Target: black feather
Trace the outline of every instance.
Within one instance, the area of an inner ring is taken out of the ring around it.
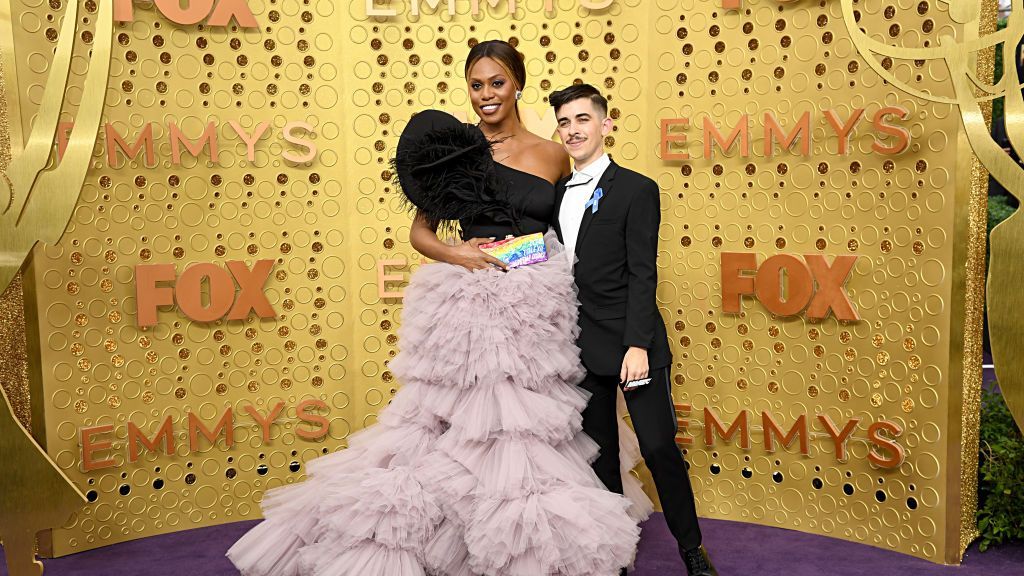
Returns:
[[[492,155],[493,143],[475,126],[459,123],[424,131],[414,137],[402,139],[391,163],[395,186],[404,194],[404,204],[407,209],[415,208],[431,222],[445,232],[454,231],[457,221],[485,215],[499,222],[509,223],[518,229],[518,217],[510,202],[507,184],[499,178]]]

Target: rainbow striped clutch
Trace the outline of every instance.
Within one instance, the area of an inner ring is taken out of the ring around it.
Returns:
[[[510,269],[546,261],[548,257],[542,232],[528,235],[510,238],[478,246],[481,250],[506,263]]]

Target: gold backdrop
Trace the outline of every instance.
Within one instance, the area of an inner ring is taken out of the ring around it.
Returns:
[[[488,3],[441,3],[395,1],[371,6],[395,15],[368,17],[365,2],[248,0],[258,28],[175,24],[150,2],[135,2],[134,21],[117,24],[105,119],[129,145],[151,124],[156,166],[145,166],[144,151],[108,162],[108,133],[101,129],[78,207],[60,244],[36,249],[24,277],[34,435],[91,502],[52,535],[52,554],[60,555],[154,534],[257,517],[264,490],[303,479],[305,461],[344,446],[348,435],[373,421],[398,388],[386,366],[397,350],[402,299],[382,296],[380,274],[406,274],[419,258],[408,244],[409,220],[389,182],[388,162],[408,115],[429,106],[466,114],[470,108],[461,70],[470,45],[484,39],[509,39],[525,55],[529,79],[521,105],[531,128],[549,135],[555,126],[545,97],[577,78],[604,88],[617,124],[606,145],[618,162],[654,177],[662,188],[659,302],[673,342],[675,399],[687,405],[690,469],[701,515],[804,530],[887,548],[942,562],[956,562],[973,535],[980,356],[979,253],[983,253],[985,175],[971,158],[955,106],[921,101],[894,91],[855,53],[839,1],[746,0],[735,10],[715,1],[613,0],[607,8],[590,10],[594,2],[532,0]],[[858,261],[846,285],[860,322],[773,317],[760,302],[745,297],[741,315],[723,314],[720,258],[724,252],[755,252],[760,263],[773,254],[856,255]],[[179,276],[190,262],[275,260],[265,290],[276,318],[195,323],[175,308],[162,308],[156,327],[136,326],[135,265],[174,263]],[[10,0],[3,38],[10,132],[16,142],[32,125],[66,0]],[[943,1],[857,2],[858,25],[874,37],[910,47],[971,33],[952,20]],[[823,111],[847,118],[860,107],[868,120],[883,106],[904,106],[911,144],[901,155],[878,155],[869,120],[853,132],[849,154],[841,155]],[[770,158],[761,152],[763,113],[773,112],[787,132],[809,111],[812,143],[809,156],[777,148]],[[867,426],[882,419],[898,424],[906,460],[894,470],[868,463]],[[750,158],[716,148],[714,159],[701,158],[703,117],[728,135],[742,114],[750,114]],[[785,447],[767,453],[761,440],[762,410],[787,428],[803,414],[810,423],[809,455]],[[751,448],[725,442],[703,446],[703,407],[711,407],[727,425],[743,410],[751,411]],[[151,437],[170,415],[177,452],[169,457],[150,450],[131,463],[125,446],[130,422]],[[96,2],[87,0],[79,25],[69,101],[76,104],[88,63]],[[690,117],[688,161],[660,160],[661,119]],[[202,440],[192,452],[186,424],[192,412],[210,429],[229,406],[234,414],[234,446]],[[882,64],[899,78],[938,92],[948,79],[942,66],[891,60]],[[96,439],[113,442],[111,467],[83,471],[82,430],[106,424],[114,429]],[[321,442],[302,439],[296,406],[309,398],[324,400],[331,431]],[[173,162],[171,124],[194,141],[214,122],[218,156],[209,147]],[[839,425],[861,418],[841,463],[815,415],[826,414]],[[283,154],[304,151],[284,138],[286,123],[307,122],[317,156],[309,162],[289,162]],[[266,413],[280,401],[286,405],[266,444],[246,405]],[[262,121],[270,124],[250,161],[231,121],[250,133]],[[5,338],[16,338],[17,321],[5,325]]]

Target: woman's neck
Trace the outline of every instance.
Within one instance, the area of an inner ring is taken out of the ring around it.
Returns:
[[[517,136],[525,130],[516,115],[511,114],[498,124],[491,124],[480,122],[479,126],[484,135],[489,139],[511,138]]]

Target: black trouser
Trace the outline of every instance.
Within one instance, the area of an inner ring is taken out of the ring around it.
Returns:
[[[651,371],[651,383],[625,393],[626,402],[645,462],[652,475],[670,531],[684,549],[693,549],[702,544],[692,489],[682,454],[675,441],[678,426],[670,390],[669,367]],[[601,452],[592,467],[609,490],[622,494],[623,489],[619,458],[616,387],[620,386],[618,376],[602,376],[589,373],[580,385],[593,395],[583,413],[583,430],[599,444]]]

